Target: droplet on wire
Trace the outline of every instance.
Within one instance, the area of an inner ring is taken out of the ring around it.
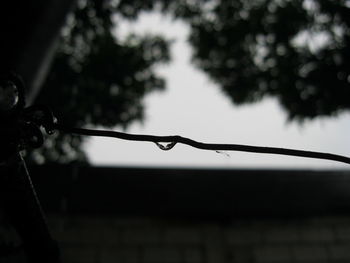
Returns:
[[[156,142],[154,143],[162,150],[166,151],[171,149],[178,143],[176,142],[164,143]]]

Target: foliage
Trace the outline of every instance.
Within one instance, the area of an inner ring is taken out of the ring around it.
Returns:
[[[350,1],[314,0],[267,0],[251,1],[245,0],[231,1],[220,0],[216,1],[197,1],[198,6],[202,6],[195,16],[188,18],[192,28],[190,40],[194,50],[193,60],[195,64],[210,76],[236,104],[255,102],[266,96],[276,97],[292,119],[300,120],[325,115],[331,115],[350,108],[350,52],[349,48],[350,34]]]
[[[142,100],[146,93],[156,90],[162,90],[165,86],[165,81],[154,73],[154,65],[169,61],[168,42],[159,36],[141,36],[131,35],[125,40],[119,40],[113,33],[114,26],[113,16],[117,14],[118,9],[114,8],[111,1],[90,1],[80,1],[74,13],[69,16],[66,26],[62,29],[62,36],[60,40],[60,45],[47,80],[41,91],[36,103],[50,105],[60,123],[72,127],[94,126],[101,125],[107,127],[112,127],[118,124],[124,127],[134,120],[141,120],[143,116],[143,109]],[[81,148],[82,138],[69,135],[58,135],[47,139],[43,148],[33,152],[29,157],[37,162],[48,161],[68,162],[75,160],[85,161],[86,157]]]
[[[148,0],[144,1],[136,0],[90,0],[79,2],[78,9],[71,15],[63,32],[60,48],[48,79],[39,97],[39,101],[52,106],[59,119],[69,126],[101,125],[111,127],[117,124],[128,125],[131,121],[142,119],[142,99],[148,92],[164,88],[164,80],[155,75],[153,67],[160,62],[168,62],[168,43],[160,37],[147,37],[131,36],[125,41],[118,40],[112,32],[117,25],[115,18],[135,20],[142,11],[160,10],[188,23],[191,29],[189,41],[193,48],[193,63],[211,77],[236,104],[256,102],[268,95],[277,98],[288,114],[290,119],[302,120],[319,116],[329,116],[350,108],[350,49],[348,49],[350,38],[350,0],[334,0],[238,0],[234,1],[222,0]],[[66,136],[48,140],[41,156],[45,155],[50,160],[70,161],[77,158],[83,159],[80,138]]]

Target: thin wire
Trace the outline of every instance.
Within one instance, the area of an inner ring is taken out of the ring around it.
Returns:
[[[161,150],[170,150],[178,143],[184,144],[196,148],[204,150],[221,151],[236,151],[256,153],[273,154],[319,159],[330,160],[350,164],[350,158],[345,156],[328,153],[311,151],[282,148],[272,147],[266,147],[235,144],[217,144],[200,142],[184,137],[176,135],[174,136],[165,136],[143,135],[131,134],[114,131],[73,128],[66,127],[55,123],[53,128],[64,133],[68,133],[91,136],[111,137],[125,140],[151,142],[155,143]],[[168,145],[162,145],[159,143],[168,143]]]

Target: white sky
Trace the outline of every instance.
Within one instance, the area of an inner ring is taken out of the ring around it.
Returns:
[[[255,104],[249,104],[237,107],[230,102],[229,98],[225,97],[218,86],[214,84],[200,71],[190,64],[191,50],[186,40],[189,29],[181,22],[155,14],[143,14],[137,24],[123,23],[118,28],[117,34],[124,36],[131,31],[143,34],[153,33],[162,33],[168,38],[176,40],[171,47],[172,61],[169,65],[161,66],[157,71],[167,79],[167,88],[165,92],[152,93],[145,98],[145,111],[146,118],[143,124],[135,123],[128,128],[127,132],[132,133],[160,135],[180,135],[204,142],[246,144],[301,149],[327,152],[350,156],[350,113],[344,113],[335,118],[329,118],[319,119],[305,123],[301,126],[297,123],[287,123],[285,114],[273,98],[269,98]],[[348,165],[335,162],[283,156],[233,152],[227,152],[230,156],[212,151],[204,151],[181,145],[177,145],[170,151],[161,151],[154,143],[134,142],[108,138],[91,138],[85,146],[89,157],[93,165],[134,166],[164,166],[228,168],[296,168],[319,169],[350,169]]]

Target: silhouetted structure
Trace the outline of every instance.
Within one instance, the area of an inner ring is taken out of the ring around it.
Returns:
[[[28,89],[28,99],[32,102],[43,83],[50,68],[51,61],[55,53],[55,46],[60,33],[60,30],[66,19],[68,13],[74,5],[75,0],[39,0],[32,3],[22,0],[15,1],[3,1],[1,4],[0,29],[1,28],[2,39],[0,46],[1,63],[0,68],[1,72],[14,71],[23,77]]]
[[[45,209],[50,212],[49,221],[53,231],[61,246],[64,262],[119,262],[225,263],[238,262],[247,263],[294,262],[299,263],[326,262],[333,263],[350,261],[350,243],[349,228],[350,191],[349,171],[263,170],[172,169],[140,168],[93,168],[73,166],[69,167],[46,167],[30,167],[34,174],[38,175],[34,180]]]

